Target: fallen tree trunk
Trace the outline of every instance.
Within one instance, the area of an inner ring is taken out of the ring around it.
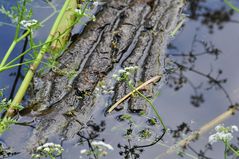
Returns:
[[[76,72],[73,77],[68,77],[60,75],[58,71],[52,70],[41,77],[35,78],[31,95],[32,102],[31,107],[25,109],[25,115],[36,117],[37,123],[29,142],[31,147],[43,143],[52,138],[65,139],[73,137],[89,119],[95,107],[100,107],[95,100],[95,95],[97,84],[102,81],[110,81],[112,74],[120,68],[128,66],[138,66],[140,69],[135,73],[134,80],[135,86],[153,77],[161,74],[161,59],[168,41],[170,33],[175,27],[179,18],[183,4],[182,0],[137,0],[131,1],[113,0],[103,6],[103,10],[96,15],[96,21],[88,24],[83,32],[62,55],[58,60],[59,64],[58,70],[64,70],[64,72],[72,72],[73,69]],[[112,104],[127,94],[130,90],[125,84],[115,82],[112,96]],[[145,103],[140,99],[128,99],[129,109],[135,111],[145,110]],[[143,93],[148,94],[148,92],[154,93],[153,87],[150,87]]]

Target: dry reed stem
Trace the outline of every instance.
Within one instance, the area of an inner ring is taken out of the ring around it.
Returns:
[[[125,100],[131,96],[132,94],[146,86],[150,84],[151,83],[155,82],[161,79],[161,77],[162,76],[158,75],[156,76],[155,76],[150,79],[139,86],[137,88],[126,95],[113,105],[111,106],[107,112],[110,113],[120,104]]]
[[[233,115],[238,111],[238,106],[233,106],[235,107],[232,107],[220,115],[215,118],[204,125],[199,129],[196,131],[195,131],[190,135],[184,139],[180,141],[166,150],[166,152],[162,154],[155,158],[158,158],[156,159],[162,158],[174,152],[174,151],[178,151],[180,148],[185,147],[192,141],[197,139],[199,136],[204,134],[213,128],[227,119]]]

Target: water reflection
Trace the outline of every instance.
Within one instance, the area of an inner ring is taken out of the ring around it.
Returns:
[[[208,2],[206,0],[191,0],[189,1],[188,2],[189,6],[189,10],[190,14],[189,15],[190,19],[194,20],[201,21],[201,24],[206,26],[211,34],[214,32],[215,27],[220,30],[223,29],[225,24],[229,22],[234,22],[238,23],[238,21],[232,19],[233,14],[234,16],[234,11],[225,6],[226,5],[222,3],[223,5],[217,8],[212,8],[217,4],[212,4],[215,3],[219,3],[218,1],[214,1]],[[208,5],[207,3],[208,3],[210,4]]]
[[[197,67],[201,66],[196,66],[197,58],[200,56],[205,56],[206,59],[208,55],[209,56],[214,56],[216,61],[222,52],[222,51],[215,47],[212,42],[208,42],[200,40],[198,40],[196,35],[195,35],[191,45],[191,50],[185,53],[178,51],[177,47],[170,44],[168,48],[169,50],[167,57],[174,56],[169,59],[165,59],[166,62],[165,65],[166,74],[168,74],[167,81],[168,86],[172,88],[176,91],[180,90],[182,88],[186,85],[190,85],[193,90],[193,94],[190,96],[191,104],[196,107],[199,107],[205,101],[203,91],[208,91],[212,89],[220,89],[225,95],[230,105],[234,105],[227,91],[223,86],[227,81],[227,79],[221,77],[223,70],[219,68],[214,68],[213,66],[206,72],[199,71]],[[187,72],[191,72],[203,77],[207,80],[202,82],[197,85],[191,79],[187,77]],[[178,53],[171,53],[173,48]],[[171,60],[176,58],[173,57],[177,57],[177,61]],[[178,70],[176,71],[172,73],[173,70]]]

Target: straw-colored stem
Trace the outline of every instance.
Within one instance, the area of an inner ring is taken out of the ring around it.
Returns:
[[[122,98],[109,108],[107,112],[110,113],[120,104],[128,98],[138,90],[139,90],[143,88],[149,84],[157,81],[160,80],[161,76],[157,75],[159,76],[156,76],[147,81],[136,88]]]
[[[158,156],[157,159],[162,158],[163,158],[168,155],[187,145],[192,141],[196,139],[200,136],[204,134],[210,130],[217,125],[221,123],[236,113],[238,109],[238,106],[234,106],[215,118],[204,125],[199,129],[196,131],[195,131],[190,135],[184,139],[180,141],[176,144],[172,146],[164,153]]]
[[[54,35],[56,35],[56,32],[59,26],[62,19],[63,17],[64,19],[64,14],[66,11],[69,5],[72,0],[66,0],[53,26],[47,39],[45,43],[46,43],[41,49],[37,57],[32,65],[30,65],[30,68],[25,77],[18,91],[9,108],[5,116],[6,117],[10,117],[14,115],[15,113],[15,111],[14,106],[19,104],[25,94],[30,83],[36,70],[44,56],[45,53],[48,49],[50,45],[49,42],[50,42],[54,39]]]

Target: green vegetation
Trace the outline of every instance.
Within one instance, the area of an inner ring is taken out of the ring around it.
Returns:
[[[3,5],[0,9],[0,12],[11,19],[12,23],[11,25],[14,25],[16,29],[14,38],[12,42],[4,56],[0,64],[0,72],[14,68],[21,65],[25,65],[29,67],[29,69],[14,99],[9,101],[5,98],[2,99],[1,104],[1,112],[7,111],[5,117],[0,121],[1,129],[2,127],[1,134],[5,130],[9,128],[9,125],[15,123],[15,120],[11,119],[22,107],[19,105],[27,90],[34,75],[44,56],[47,51],[50,53],[50,56],[44,64],[44,67],[41,69],[52,68],[57,71],[57,63],[56,59],[60,56],[61,52],[64,50],[69,39],[69,35],[70,31],[75,24],[80,23],[83,17],[87,16],[94,20],[94,16],[86,14],[90,0],[85,1],[83,4],[79,5],[75,1],[67,0],[61,10],[52,28],[48,37],[44,43],[34,41],[34,34],[39,28],[43,27],[44,23],[50,19],[54,15],[58,12],[53,4],[49,0],[48,3],[52,7],[53,11],[50,15],[41,21],[36,20],[32,19],[33,15],[32,9],[28,9],[30,4],[31,4],[31,0],[20,0],[16,6],[12,6],[10,10],[7,10]],[[16,57],[9,61],[10,56],[15,48],[19,42],[23,41],[27,36],[29,39],[29,48],[25,51]],[[25,61],[21,63],[16,62],[21,58],[28,53],[32,58]],[[75,72],[73,71],[71,72],[61,71],[58,72],[69,77],[67,78],[72,78]],[[25,30],[21,36],[20,33]],[[66,24],[65,20],[69,20]],[[1,91],[1,95],[3,94]]]

